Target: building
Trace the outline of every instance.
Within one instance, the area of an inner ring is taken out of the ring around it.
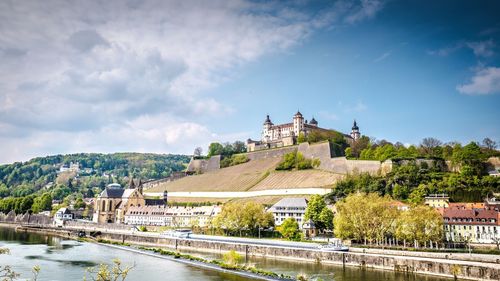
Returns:
[[[458,208],[444,208],[443,213],[444,227],[446,240],[452,242],[488,243],[490,244],[495,243],[500,239],[500,212],[497,210],[492,210],[487,208],[479,209],[469,209],[462,207]]]
[[[281,225],[285,219],[290,218],[294,218],[298,223],[301,230],[304,223],[304,216],[308,201],[304,198],[283,198],[267,210],[273,214],[275,221],[275,226]]]
[[[434,208],[447,208],[449,205],[449,196],[446,194],[430,194],[424,198],[424,204]]]
[[[221,207],[216,205],[195,207],[185,207],[177,206],[169,207],[164,205],[162,206],[135,206],[128,209],[124,217],[125,224],[134,225],[140,225],[165,226],[175,228],[198,227],[204,228],[206,227],[210,227],[213,218],[221,212]]]
[[[80,164],[78,162],[72,163],[74,162],[70,162],[68,166],[68,164],[64,164],[60,166],[59,172],[77,172],[77,174],[80,170]]]
[[[130,181],[129,188],[124,189],[118,184],[114,183],[107,186],[101,193],[95,201],[94,208],[93,221],[97,223],[125,223],[125,215],[130,207],[141,207],[149,205],[166,205],[166,192],[164,193],[163,198],[155,198],[149,199],[144,197],[143,192],[142,185],[140,181],[137,187],[133,180]]]
[[[299,110],[292,118],[292,122],[276,125],[270,119],[269,115],[267,115],[263,125],[261,136],[261,140],[257,141],[249,139],[247,141],[247,151],[249,152],[263,149],[287,146],[293,145],[297,143],[297,137],[301,134],[305,136],[314,131],[331,131],[327,129],[319,127],[318,123],[314,117],[309,122],[305,119]],[[359,129],[355,121],[350,135],[344,133],[344,136],[349,143],[360,138],[361,135]]]
[[[57,225],[63,225],[65,221],[74,219],[74,215],[72,213],[69,209],[64,207],[65,208],[60,208],[54,215],[54,223]]]

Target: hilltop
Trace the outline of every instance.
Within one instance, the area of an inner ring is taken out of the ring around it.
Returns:
[[[130,176],[144,180],[166,178],[174,172],[183,171],[190,158],[184,155],[141,153],[116,153],[110,154],[88,153],[80,153],[78,154],[58,155],[35,158],[25,162],[17,162],[12,164],[0,165],[0,197],[12,196],[17,197],[25,196],[35,193],[49,191],[54,199],[62,199],[66,196],[73,193],[79,193],[84,197],[92,197],[108,183],[115,182],[125,185]]]

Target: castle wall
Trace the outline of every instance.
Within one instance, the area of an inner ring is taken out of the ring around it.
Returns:
[[[204,173],[214,171],[220,169],[220,163],[221,157],[220,155],[217,155],[213,156],[208,159],[191,159],[191,160],[187,167],[186,172],[191,173]]]
[[[273,149],[269,149],[250,152],[246,154],[249,160],[267,159],[268,158],[282,157],[283,155],[288,153],[293,152],[297,149],[297,146],[288,146],[286,147],[279,148]]]
[[[380,173],[388,173],[392,168],[392,163],[387,163],[383,164],[379,161],[367,160],[349,160],[344,157],[332,157],[330,145],[327,141],[315,144],[303,143],[299,145],[298,151],[302,153],[307,158],[317,158],[321,161],[319,168],[328,171],[341,174],[366,173],[369,173],[374,175]]]

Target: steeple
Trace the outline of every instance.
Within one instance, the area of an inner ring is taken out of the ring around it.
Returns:
[[[358,130],[359,132],[359,126],[358,128],[357,123],[355,119],[354,118],[354,122],[353,125],[352,130]]]
[[[269,115],[266,115],[266,118],[264,124],[265,125],[269,124],[272,125],[272,121],[270,119]]]
[[[358,128],[356,120],[354,120],[352,130],[350,136],[351,134],[351,136],[355,141],[359,139],[361,135],[360,136],[359,126]]]
[[[130,177],[129,185],[129,189],[135,189],[135,183],[133,177]]]
[[[316,126],[318,125],[318,123],[315,119],[314,116],[313,116],[309,123],[310,124]]]

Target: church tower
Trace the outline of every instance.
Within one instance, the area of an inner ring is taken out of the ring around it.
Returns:
[[[297,111],[293,118],[293,131],[296,137],[300,135],[298,134],[304,130],[304,120],[303,115],[299,112],[301,111]]]
[[[359,139],[361,135],[360,136],[359,126],[358,128],[357,124],[355,119],[354,122],[352,129],[350,136],[351,134],[351,136],[355,141]]]

